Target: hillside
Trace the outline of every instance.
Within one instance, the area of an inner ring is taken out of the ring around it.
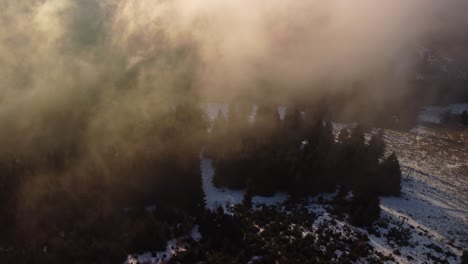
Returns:
[[[420,126],[408,132],[385,130],[384,135],[388,153],[397,152],[403,171],[401,189],[401,197],[381,197],[380,203],[381,213],[380,219],[369,228],[358,228],[351,225],[348,217],[337,214],[332,205],[335,193],[323,193],[298,203],[289,201],[286,194],[278,193],[271,197],[253,196],[254,212],[247,215],[235,205],[241,204],[245,191],[241,190],[236,191],[214,187],[212,181],[215,171],[212,160],[201,154],[201,167],[203,183],[207,206],[215,212],[220,205],[229,215],[247,218],[243,223],[252,229],[249,234],[265,242],[259,242],[265,250],[285,250],[282,240],[288,231],[289,243],[293,243],[301,256],[302,245],[310,245],[308,250],[317,250],[315,257],[320,256],[333,263],[341,263],[349,261],[363,263],[383,262],[388,263],[422,263],[426,262],[451,263],[459,263],[463,251],[468,243],[468,140],[468,132]],[[149,254],[130,256],[127,263],[166,263],[172,255],[168,254],[164,261]],[[271,232],[273,218],[265,222],[264,214],[277,214],[276,220],[291,214],[297,220],[288,222],[285,228],[281,222],[274,224],[283,231],[275,234]],[[198,242],[189,239],[182,243],[182,251],[173,252],[174,259],[184,259],[184,254],[197,247]],[[248,263],[268,263],[268,252],[263,255],[254,255]],[[334,123],[335,134],[344,127],[354,126]],[[296,212],[303,209],[307,211],[306,216]],[[314,258],[304,258],[314,262]]]

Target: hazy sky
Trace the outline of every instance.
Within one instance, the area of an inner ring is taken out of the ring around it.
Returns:
[[[111,132],[118,135],[154,118],[160,110],[197,95],[208,100],[220,100],[266,87],[277,89],[289,95],[319,94],[324,91],[346,89],[357,85],[375,91],[368,100],[376,97],[403,96],[408,80],[415,79],[413,67],[417,58],[416,47],[436,36],[466,34],[467,17],[467,4],[462,0],[308,0],[302,1],[282,0],[12,0],[1,0],[0,5],[0,124],[4,128],[0,133],[0,144],[15,144],[18,149],[30,147],[43,139],[55,138],[53,145],[74,138],[78,130],[81,138],[99,138]]]

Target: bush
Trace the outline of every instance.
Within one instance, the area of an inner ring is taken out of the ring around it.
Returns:
[[[351,205],[350,219],[352,224],[356,226],[368,226],[372,224],[375,220],[379,219],[380,215],[380,202],[378,196],[374,193],[367,191],[359,193],[358,191],[354,196]]]
[[[410,229],[406,228],[404,228],[398,229],[394,227],[390,229],[386,235],[387,240],[388,242],[392,241],[393,242],[400,247],[409,246],[411,243],[411,237],[412,237]]]

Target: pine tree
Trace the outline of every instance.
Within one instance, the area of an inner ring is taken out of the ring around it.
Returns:
[[[298,108],[295,107],[291,109],[288,109],[284,118],[284,126],[288,132],[294,131],[298,131],[302,129],[304,124],[302,115]]]
[[[279,127],[281,126],[281,122],[278,111],[276,106],[272,105],[260,105],[256,112],[255,118],[255,122],[254,126],[257,133],[260,133],[264,135],[272,134],[278,131]]]
[[[468,251],[466,250],[464,250],[462,254],[461,260],[461,264],[468,264]]]
[[[468,126],[468,111],[467,110],[463,111],[463,112],[460,117],[461,121],[462,124],[466,126]]]
[[[8,235],[11,230],[11,225],[14,224],[16,205],[16,193],[23,177],[23,171],[20,164],[16,162],[16,159],[14,159],[10,162],[0,161],[0,215],[2,216],[0,219],[0,232],[6,236]]]
[[[352,131],[350,138],[350,142],[353,146],[354,147],[359,150],[363,148],[365,144],[364,127],[360,124],[358,124]]]
[[[385,143],[383,139],[383,130],[381,130],[376,134],[374,134],[369,142],[368,148],[369,154],[370,155],[372,159],[377,159],[377,160],[383,157],[385,150]]]
[[[350,172],[352,163],[352,159],[353,157],[351,152],[350,154],[349,139],[349,132],[347,128],[340,129],[338,136],[338,143],[333,149],[333,156],[336,160],[334,162],[330,162],[335,166],[332,168],[334,177],[336,178],[337,184],[351,186],[352,180],[350,176]]]
[[[451,120],[452,116],[452,113],[450,109],[446,111],[442,114],[441,122],[444,124],[448,124]]]
[[[348,169],[347,173],[349,178],[349,183],[355,188],[363,188],[363,186],[367,186],[369,178],[368,167],[366,163],[366,149],[364,133],[363,127],[361,125],[357,125],[352,131],[350,138],[345,142],[344,149],[344,163],[347,165],[344,167]]]
[[[318,145],[319,149],[318,150],[322,159],[325,159],[328,155],[330,151],[331,147],[334,142],[334,138],[333,129],[332,125],[330,121],[326,121],[324,127],[323,124],[320,128],[320,135]]]
[[[279,138],[278,143],[281,142],[281,146],[284,151],[292,148],[296,148],[298,144],[304,140],[304,121],[301,112],[296,108],[288,108],[281,125],[281,130],[279,134]]]
[[[239,110],[239,106],[238,106],[234,104],[230,104],[228,109],[227,120],[228,126],[229,128],[233,128],[238,126],[242,123],[247,122],[247,118],[246,116],[242,116]]]
[[[222,112],[222,110],[219,110],[213,122],[212,128],[211,130],[211,134],[217,136],[223,136],[221,135],[225,132],[227,124],[227,121]]]
[[[247,182],[246,192],[245,192],[242,203],[246,208],[251,209],[252,205],[253,189],[253,182],[252,178],[249,178]]]
[[[319,117],[314,123],[311,129],[312,129],[310,133],[309,131],[309,136],[308,138],[309,142],[313,145],[318,145],[319,141],[320,142],[323,132],[324,125],[323,118],[324,117],[320,116]]]
[[[327,120],[325,124],[324,130],[323,137],[326,141],[332,143],[334,141],[333,126],[330,120]]]
[[[401,188],[401,171],[398,159],[394,151],[383,163],[381,166],[381,193],[384,195],[392,195],[399,196]]]

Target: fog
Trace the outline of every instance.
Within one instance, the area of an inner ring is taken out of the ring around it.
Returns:
[[[364,101],[397,101],[407,95],[408,83],[415,78],[416,47],[440,36],[466,34],[466,3],[458,0],[438,1],[434,0],[392,1],[359,0],[355,1],[324,1],[238,0],[234,1],[198,0],[149,1],[113,0],[3,0],[0,4],[0,141],[2,155],[34,153],[62,147],[74,149],[89,156],[99,145],[127,148],[145,144],[148,134],[155,129],[154,121],[176,105],[191,102],[229,101],[247,95],[282,103],[299,98],[319,98],[324,94],[352,89],[362,91],[359,95],[349,99],[348,108],[352,108]]]

